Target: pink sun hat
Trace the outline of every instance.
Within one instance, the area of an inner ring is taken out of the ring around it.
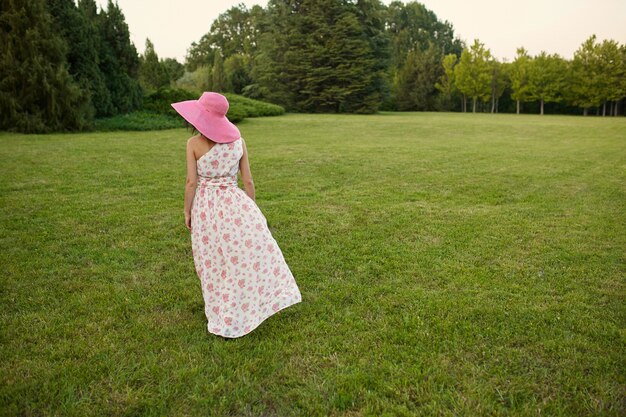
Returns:
[[[182,117],[195,127],[198,131],[211,140],[218,143],[229,143],[235,141],[240,138],[240,133],[238,129],[226,116],[229,108],[229,104],[227,98],[219,93],[211,92],[204,92],[198,100],[190,100],[173,103],[171,105]]]

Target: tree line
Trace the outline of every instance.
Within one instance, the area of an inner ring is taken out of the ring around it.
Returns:
[[[281,104],[291,111],[320,112],[355,112],[370,113],[379,110],[418,111],[467,111],[468,101],[473,111],[522,111],[523,105],[531,112],[543,114],[546,106],[551,106],[551,112],[585,114],[592,108],[599,114],[618,115],[626,95],[626,47],[612,40],[597,41],[595,35],[589,36],[570,60],[544,52],[531,57],[524,48],[519,48],[514,62],[499,62],[478,39],[470,47],[454,36],[452,24],[438,20],[435,14],[419,3],[394,1],[387,6],[376,0],[270,0],[265,8],[255,6],[249,9],[242,5],[231,8],[216,19],[207,34],[188,48],[185,80],[205,80],[204,88],[229,91]]]
[[[142,104],[142,90],[138,80],[140,62],[136,49],[129,39],[129,30],[119,6],[109,0],[107,10],[98,10],[95,0],[79,0],[77,5],[73,0],[1,0],[0,29],[0,77],[3,81],[0,85],[0,128],[31,132],[81,130],[89,127],[94,118],[124,113],[140,108]]]
[[[451,23],[440,21],[434,13],[417,2],[403,3],[395,0],[387,6],[376,0],[270,0],[265,7],[255,6],[249,9],[243,4],[231,8],[217,18],[211,26],[210,31],[188,49],[185,75],[180,84],[204,79],[203,88],[228,91],[280,104],[290,111],[309,112],[340,112],[371,113],[381,109],[392,110],[399,109],[406,98],[404,81],[397,78],[407,61],[421,60],[424,52],[430,44],[440,54],[461,54],[464,45],[455,35]],[[417,95],[428,95],[427,100],[432,100],[435,92],[425,93],[418,91]]]
[[[184,65],[171,58],[160,59],[148,38],[141,56],[130,40],[128,25],[117,3],[109,0],[106,9],[99,9],[93,0],[0,0],[0,129],[38,132],[89,129],[95,118],[127,113],[142,108],[143,96],[164,87],[177,87],[193,91],[209,90],[234,93],[283,105],[288,111],[372,113],[379,110],[406,111],[467,111],[468,103],[473,111],[509,111],[571,113],[622,114],[625,91],[626,48],[612,40],[597,41],[594,35],[584,42],[571,60],[543,52],[533,58],[521,47],[514,62],[498,62],[478,39],[469,47],[456,37],[452,26],[419,3],[395,1],[386,6],[378,0],[269,0],[265,7],[238,5],[227,10],[212,23],[207,34],[189,46]]]
[[[443,73],[435,86],[445,100],[451,100],[455,93],[460,94],[462,111],[466,111],[467,100],[471,99],[473,113],[479,101],[489,103],[491,112],[498,112],[498,101],[507,90],[516,104],[516,112],[520,114],[522,103],[535,102],[539,103],[539,113],[543,115],[545,104],[562,102],[582,109],[585,116],[591,108],[604,115],[618,115],[618,106],[626,95],[626,47],[612,40],[597,41],[596,36],[592,35],[576,51],[572,60],[567,60],[556,54],[548,54],[543,51],[532,58],[524,48],[518,48],[516,58],[512,63],[500,62],[492,57],[489,49],[485,48],[484,44],[477,40],[468,48],[464,49],[459,59],[456,55],[450,54],[443,57],[442,64]]]

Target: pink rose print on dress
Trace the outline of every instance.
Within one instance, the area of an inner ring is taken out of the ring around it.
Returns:
[[[255,329],[276,312],[301,301],[301,294],[288,266],[271,236],[264,217],[256,205],[236,183],[240,159],[243,153],[242,139],[226,144],[214,144],[219,148],[199,160],[197,166],[199,192],[193,202],[192,213],[195,228],[191,235],[193,256],[197,266],[197,274],[201,279],[207,329],[210,333],[231,338],[241,337]]]

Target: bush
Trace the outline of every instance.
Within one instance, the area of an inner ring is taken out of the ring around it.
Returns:
[[[182,89],[174,88],[162,88],[148,95],[144,98],[143,109],[149,112],[172,116],[173,117],[180,117],[176,111],[171,107],[171,103],[188,100],[194,100],[200,98],[197,93]]]
[[[102,131],[127,130],[132,131],[139,131],[158,130],[184,127],[184,120],[179,116],[175,117],[151,112],[139,111],[107,118],[95,119],[95,130]]]
[[[248,117],[248,114],[243,107],[236,105],[231,105],[227,113],[227,117],[231,122],[236,124],[242,120],[246,117]]]
[[[180,127],[183,123],[181,116],[171,107],[171,103],[188,100],[195,100],[199,98],[199,93],[179,88],[162,88],[144,97],[143,111],[104,119],[96,120],[96,130],[139,130],[162,129]],[[227,116],[231,122],[237,123],[247,117],[257,117],[282,115],[285,111],[283,107],[230,93],[225,93],[230,105]]]
[[[238,107],[244,110],[248,117],[253,117],[276,116],[281,115],[285,113],[285,109],[281,106],[252,99],[243,96],[230,93],[224,93],[232,107]]]

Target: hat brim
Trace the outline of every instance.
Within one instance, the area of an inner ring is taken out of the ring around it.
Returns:
[[[235,141],[240,138],[240,133],[237,127],[224,116],[206,110],[195,100],[181,101],[183,102],[171,103],[171,105],[180,115],[197,129],[202,134],[213,141],[219,143],[229,143]]]

